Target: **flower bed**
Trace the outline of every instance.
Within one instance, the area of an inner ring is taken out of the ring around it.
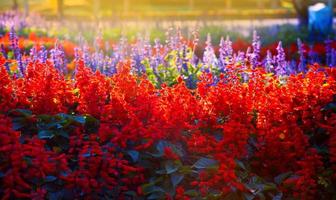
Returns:
[[[120,42],[113,57],[104,57],[98,52],[91,54],[84,48],[76,48],[72,72],[68,67],[69,63],[65,58],[63,49],[56,45],[49,53],[44,49],[32,49],[30,56],[22,56],[13,32],[11,47],[14,60],[9,59],[6,51],[0,59],[0,195],[5,199],[206,199],[331,199],[335,197],[336,143],[336,68],[316,65],[308,65],[300,60],[294,68],[289,68],[280,42],[275,57],[269,55],[261,60],[259,38],[255,36],[250,53],[234,55],[229,39],[222,41],[217,57],[208,39],[203,59],[197,59],[193,52],[193,43],[189,46],[174,37],[164,46],[157,43],[152,47],[142,40],[133,45],[132,53]]]

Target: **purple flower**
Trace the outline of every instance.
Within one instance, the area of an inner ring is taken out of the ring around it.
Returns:
[[[36,62],[37,61],[39,56],[38,57],[38,52],[35,46],[33,46],[30,50],[30,54],[29,52],[30,57],[29,57],[32,62]]]
[[[18,64],[19,71],[19,75],[22,76],[24,75],[25,67],[24,62],[23,64],[21,52],[18,43],[18,38],[15,30],[13,26],[12,26],[10,30],[9,35],[11,43],[11,47],[14,54],[14,56]]]
[[[287,64],[286,59],[285,52],[282,46],[282,42],[280,41],[278,44],[277,49],[276,47],[277,52],[276,59],[276,64],[275,71],[277,75],[281,76],[286,75],[286,68]]]
[[[137,44],[132,47],[131,56],[131,65],[133,72],[134,70],[136,74],[140,75],[146,72],[146,70],[144,64],[142,62],[144,59],[143,51],[141,49],[138,44]]]
[[[237,55],[234,56],[234,61],[236,64],[245,65],[245,53],[241,51],[239,51]]]
[[[260,53],[261,45],[260,36],[258,36],[256,31],[253,32],[252,51],[253,50],[252,54],[250,54],[250,62],[252,66],[252,67],[256,67],[260,65],[259,61],[260,57]]]
[[[220,41],[219,50],[219,65],[221,68],[222,69],[229,64],[233,63],[232,62],[232,56],[233,52],[232,43],[229,38],[228,35],[225,41],[223,37],[222,37]]]
[[[325,62],[327,66],[331,66],[332,65],[331,61],[332,53],[332,49],[331,45],[332,41],[329,39],[328,38],[325,42],[326,53],[326,57]]]
[[[5,48],[3,44],[1,44],[1,54],[6,58],[4,59],[8,59],[8,58]],[[6,61],[5,65],[7,72],[10,72],[10,69],[8,61],[7,63]]]
[[[76,47],[74,49],[74,58],[75,62],[79,62],[77,61],[81,60],[80,52],[80,48]]]
[[[309,64],[314,64],[319,62],[318,55],[314,50],[313,47],[313,45],[310,45],[310,49],[308,53],[308,56]]]
[[[265,60],[264,69],[265,67],[266,72],[271,73],[269,72],[274,72],[274,62],[271,51],[269,50],[268,49],[267,54]]]
[[[187,57],[187,47],[184,43],[182,51],[182,57],[181,59],[182,61],[181,66],[182,64],[182,69],[186,72],[188,72],[188,64],[190,61]]]
[[[45,63],[47,61],[48,57],[48,52],[44,46],[41,46],[41,48],[38,53],[38,57],[40,62],[43,63]]]
[[[298,52],[300,57],[299,60],[298,71],[301,72],[305,72],[306,70],[307,60],[305,55],[304,54],[304,50],[302,41],[298,38],[297,40]]]
[[[211,42],[211,37],[209,33],[207,36],[207,38],[206,45],[203,57],[203,62],[206,68],[208,69],[212,67],[217,67],[217,59],[213,48]]]
[[[331,51],[331,56],[330,65],[331,67],[335,67],[336,65],[336,51],[333,47]]]
[[[66,73],[67,69],[66,70],[66,65],[65,54],[63,50],[60,45],[56,42],[54,48],[50,50],[50,58],[55,67],[58,71],[62,73]]]

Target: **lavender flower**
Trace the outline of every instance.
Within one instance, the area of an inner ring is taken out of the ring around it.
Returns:
[[[146,72],[146,70],[144,64],[141,62],[144,60],[144,56],[143,53],[140,48],[139,45],[135,45],[132,47],[131,56],[131,66],[133,70],[136,74],[140,75]]]
[[[236,64],[245,65],[245,53],[241,51],[239,51],[237,55],[234,56],[234,61]]]
[[[193,31],[192,34],[193,38],[192,42],[193,44],[192,51],[192,55],[193,53],[191,61],[193,66],[197,66],[199,62],[199,58],[196,56],[195,52],[199,42],[199,35],[198,31]]]
[[[313,46],[314,45],[310,45],[310,49],[308,53],[308,60],[309,64],[314,64],[319,62],[317,53],[314,51]]]
[[[285,52],[282,46],[282,42],[280,41],[278,44],[277,48],[276,63],[277,64],[275,70],[276,74],[280,76],[286,75],[286,64],[287,66]]]
[[[307,60],[305,55],[304,54],[304,50],[302,41],[298,38],[297,40],[298,52],[300,57],[299,60],[298,71],[301,72],[305,72],[306,70]]]
[[[326,53],[326,57],[325,62],[327,66],[331,66],[331,61],[332,51],[331,42],[333,42],[329,39],[328,38],[325,42]]]
[[[30,59],[32,62],[36,62],[38,59],[38,52],[35,46],[33,46],[30,50]]]
[[[264,69],[265,67],[266,72],[268,72],[269,73],[274,71],[274,62],[271,51],[269,50],[268,49],[267,54],[265,60]]]
[[[81,60],[80,52],[80,48],[76,47],[74,49],[74,61],[77,62],[80,60]]]
[[[65,54],[63,50],[56,41],[54,48],[50,50],[50,58],[52,62],[57,70],[62,73],[66,73],[67,69],[66,70],[66,65]]]
[[[22,61],[22,57],[20,49],[18,43],[18,38],[16,34],[16,32],[13,26],[12,26],[10,30],[9,36],[10,38],[12,51],[13,51],[15,59],[17,60],[19,71],[19,75],[22,76],[24,75],[25,67],[24,63]]]
[[[38,53],[39,61],[42,63],[46,63],[46,62],[48,58],[48,52],[44,46],[41,46],[41,47]]]
[[[8,58],[5,48],[3,44],[2,43],[0,49],[1,47],[1,54],[6,58],[4,59],[8,59]],[[9,64],[10,63],[6,62],[5,65],[7,72],[10,72],[10,69]]]
[[[252,66],[252,67],[256,67],[259,66],[260,53],[261,45],[260,36],[258,36],[256,31],[254,31],[253,34],[252,48],[253,50],[252,54],[250,54],[250,62]]]
[[[219,67],[223,70],[227,65],[232,63],[232,57],[233,51],[232,46],[232,42],[231,42],[229,37],[227,36],[226,40],[223,39],[223,37],[221,38],[219,47]]]
[[[206,45],[203,57],[203,62],[207,70],[208,69],[211,67],[213,67],[217,66],[217,59],[213,48],[211,42],[211,35],[209,34],[208,33],[207,38]]]
[[[90,66],[91,68],[91,61],[89,49],[87,45],[84,45],[82,48],[82,58],[84,62],[84,63],[86,66]]]
[[[182,57],[181,59],[182,61],[181,66],[182,64],[182,69],[186,72],[188,72],[188,67],[189,59],[187,57],[187,47],[184,43],[182,51]]]
[[[331,67],[335,67],[336,65],[336,51],[333,47],[331,51],[331,56],[330,65]]]

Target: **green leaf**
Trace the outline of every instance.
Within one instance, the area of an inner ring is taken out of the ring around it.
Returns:
[[[67,119],[71,117],[67,114],[63,113],[58,113],[60,114],[55,115],[61,118],[64,118]]]
[[[167,142],[162,140],[161,140],[157,143],[156,147],[157,151],[161,154],[162,153],[163,155],[164,149],[167,145]]]
[[[166,173],[169,174],[176,172],[178,170],[179,166],[178,166],[174,163],[171,161],[167,161],[165,164]]]
[[[131,196],[135,198],[137,195],[138,194],[134,191],[128,191],[124,193],[128,196]]]
[[[243,195],[245,199],[246,200],[251,200],[255,199],[255,196],[251,194],[247,193],[243,193]]]
[[[13,118],[12,126],[13,130],[17,130],[15,131],[19,130],[25,126],[25,121],[21,118],[15,118],[14,120]]]
[[[85,118],[85,127],[86,131],[90,132],[91,133],[96,133],[98,131],[100,123],[99,120],[98,120],[90,115],[86,115],[84,116]]]
[[[46,176],[44,180],[46,181],[44,182],[52,182],[58,179],[57,178],[57,177],[50,175],[48,176]]]
[[[12,110],[11,109],[10,114],[12,114],[16,116],[22,116],[27,117],[32,115],[32,111],[25,109],[13,109],[15,110]]]
[[[223,200],[227,200],[240,199],[237,193],[232,192],[230,193],[223,198]]]
[[[156,148],[158,152],[158,155],[163,155],[164,153],[164,149],[167,147],[169,147],[173,152],[181,157],[185,156],[184,155],[184,153],[182,147],[178,145],[170,143],[170,142],[163,140],[161,140],[157,143]]]
[[[336,101],[335,103],[333,102],[331,103],[330,103],[323,108],[322,110],[331,110],[336,113]]]
[[[69,139],[69,133],[68,133],[65,131],[61,130],[57,132],[57,135],[61,136],[65,138]]]
[[[246,168],[243,162],[239,160],[236,159],[235,161],[238,166],[242,169],[246,170]]]
[[[219,163],[216,160],[203,157],[201,158],[192,166],[198,169],[205,169],[214,167]]]
[[[82,116],[75,116],[73,117],[74,121],[75,121],[81,124],[85,124],[86,120],[86,117]]]
[[[127,154],[131,157],[133,162],[137,162],[139,158],[139,152],[134,150],[129,150],[131,151],[127,151]]]
[[[283,193],[280,193],[276,195],[271,199],[274,200],[281,200],[283,196]]]
[[[33,157],[28,156],[24,156],[23,159],[28,165],[31,165],[33,163],[32,158]]]
[[[285,180],[291,176],[292,174],[292,172],[285,172],[287,173],[283,173],[279,175],[274,178],[274,182],[279,185]]]
[[[193,173],[197,173],[197,171],[195,171],[190,167],[192,166],[184,165],[179,169],[180,174],[181,173],[184,174],[184,175]]]
[[[146,184],[142,186],[142,190],[145,195],[148,195],[153,193],[160,192],[164,193],[164,190],[160,187],[153,185],[153,183],[148,183],[150,184]]]
[[[189,196],[192,197],[198,197],[200,195],[198,191],[196,190],[187,190],[187,192],[186,190],[184,194]]]
[[[164,193],[160,192],[156,192],[154,193],[153,193],[146,198],[149,200],[153,200],[162,199],[164,197]]]
[[[275,190],[277,189],[276,185],[272,183],[266,183],[265,185],[264,183],[263,189],[264,191]]]
[[[166,174],[166,170],[164,169],[160,169],[162,170],[156,170],[156,173],[161,175]]]
[[[184,175],[179,174],[175,173],[173,174],[172,174],[170,178],[171,178],[171,182],[174,188],[183,180],[184,176]]]
[[[54,133],[52,131],[48,130],[42,130],[38,132],[38,135],[39,139],[50,139],[54,137]]]
[[[50,115],[44,114],[40,114],[42,115],[38,115],[38,119],[45,120],[45,121],[50,119],[52,117]]]

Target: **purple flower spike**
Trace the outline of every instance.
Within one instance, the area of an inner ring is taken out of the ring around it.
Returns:
[[[38,53],[39,61],[42,63],[46,63],[46,62],[48,58],[48,52],[44,46],[41,46],[41,48]]]
[[[336,51],[333,47],[331,51],[331,56],[330,65],[331,67],[335,67],[336,65]]]
[[[250,62],[253,68],[254,67],[258,67],[260,65],[259,61],[260,57],[260,53],[261,45],[260,36],[258,36],[256,31],[254,31],[253,34],[252,49],[253,51],[251,55],[250,56]]]
[[[30,50],[30,59],[32,62],[36,62],[38,59],[38,52],[35,46],[33,46]]]
[[[65,54],[63,50],[56,41],[54,48],[50,50],[50,58],[53,63],[55,68],[60,72],[62,73],[66,73],[66,67]]]
[[[268,50],[267,53],[265,60],[264,69],[265,67],[266,72],[270,73],[273,72],[274,72],[274,62],[272,54],[270,50]]]
[[[287,64],[286,59],[285,52],[282,46],[282,42],[280,41],[278,44],[277,48],[276,65],[277,63],[275,70],[276,74],[280,76],[286,75],[286,68]]]
[[[325,42],[326,55],[326,59],[325,62],[327,66],[331,66],[332,49],[331,43],[333,42],[329,39],[328,38]]]
[[[1,47],[1,52],[2,56],[4,56],[7,60],[8,58],[8,54],[7,56],[6,50],[3,44],[2,43],[0,49]],[[7,63],[6,61],[5,65],[7,72],[10,72],[10,69],[8,61]]]
[[[217,59],[213,48],[211,42],[211,37],[209,33],[207,36],[207,38],[205,50],[203,57],[203,62],[206,68],[215,67],[217,67]]]
[[[297,40],[298,52],[300,57],[299,60],[298,71],[301,72],[305,72],[306,70],[307,60],[305,55],[304,54],[304,50],[302,41],[298,38]]]
[[[219,66],[223,69],[228,65],[232,63],[232,56],[233,52],[232,43],[229,38],[228,35],[225,41],[222,36],[220,43],[219,56]]]
[[[186,72],[188,72],[188,67],[189,59],[187,57],[187,46],[185,45],[183,45],[182,52],[182,69]]]
[[[234,56],[234,61],[236,64],[245,65],[245,53],[241,51],[240,50],[236,56]]]
[[[12,50],[14,54],[14,56],[18,64],[19,71],[19,75],[22,76],[24,75],[25,67],[25,66],[22,60],[22,57],[18,42],[18,37],[15,30],[13,26],[12,26],[10,30],[9,37],[10,37],[11,45]]]

